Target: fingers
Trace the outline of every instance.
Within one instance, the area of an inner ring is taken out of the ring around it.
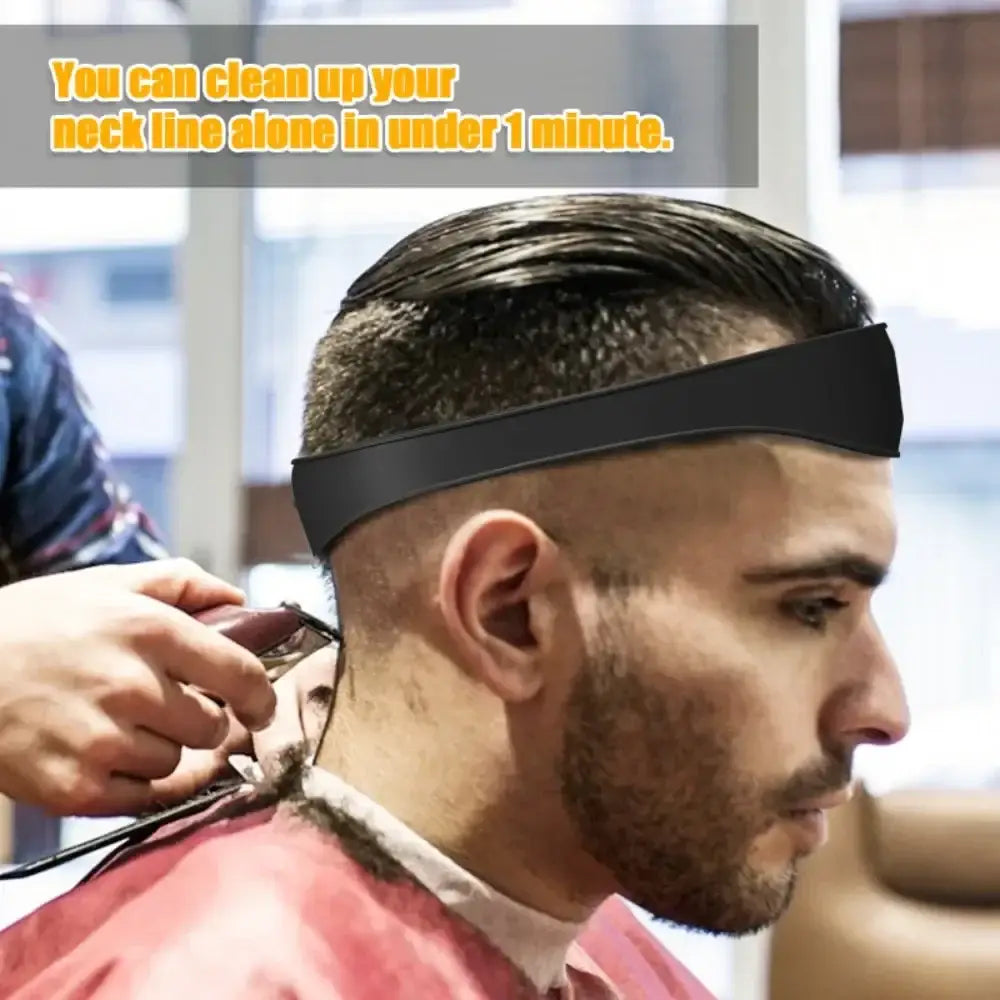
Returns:
[[[113,761],[113,771],[104,767],[83,771],[70,758],[62,769],[56,769],[57,780],[45,792],[43,799],[46,806],[56,803],[61,815],[96,816],[118,816],[133,815],[152,808],[165,808],[192,798],[229,771],[228,757],[235,753],[250,753],[252,746],[249,733],[233,721],[227,737],[215,750],[182,748],[140,728],[130,733],[121,730],[104,741],[105,753],[92,749],[88,759],[92,765],[96,758]]]
[[[147,621],[135,622],[136,634],[135,639],[149,655],[149,661],[158,665],[171,679],[200,688],[224,701],[239,721],[251,730],[261,729],[270,722],[275,710],[275,695],[263,665],[253,654],[209,628],[172,609],[161,609],[172,613],[151,615]]]
[[[227,771],[229,754],[250,750],[250,736],[235,724],[224,744],[215,750],[186,750],[146,730],[105,730],[101,736],[91,736],[85,749],[51,758],[30,796],[25,797],[60,815],[91,816],[131,816],[153,807],[166,807],[194,796]]]
[[[105,817],[134,816],[146,810],[152,801],[150,781],[115,775],[93,785],[81,784],[78,791],[72,800],[72,808],[66,809],[63,814],[85,817]],[[93,788],[92,794],[85,791],[89,787]]]
[[[126,566],[102,567],[89,571],[96,579],[105,580],[119,588],[130,590],[190,613],[222,604],[243,604],[246,596],[242,591],[209,573],[190,560],[177,558],[160,560]]]
[[[227,737],[230,726],[230,717],[224,708],[214,703],[210,698],[191,687],[166,677],[151,679],[149,690],[143,693],[125,713],[132,722],[180,746],[200,750],[212,750],[220,746]]]
[[[90,579],[133,592],[140,598],[150,598],[149,613],[132,615],[126,628],[132,633],[132,641],[146,656],[147,662],[176,680],[202,688],[225,702],[239,720],[251,730],[257,730],[269,723],[274,711],[274,695],[263,667],[257,658],[237,644],[192,619],[189,613],[224,604],[242,604],[246,597],[240,590],[213,576],[187,559],[169,559],[128,566],[103,567],[80,572],[90,574]],[[198,747],[215,745],[222,736],[211,742],[202,734],[185,744]]]
[[[149,780],[166,777],[173,773],[181,761],[182,749],[179,745],[161,737],[145,729],[137,728],[128,733],[123,733],[121,744],[117,752],[114,774],[136,779]]]
[[[99,782],[110,776],[118,775],[134,779],[150,780],[167,776],[175,770],[181,759],[181,746],[145,729],[124,724],[116,724],[95,714],[89,725],[82,729],[68,747],[70,760],[74,762],[76,773],[62,773],[62,783],[87,785],[90,780]],[[70,788],[70,794],[77,794],[74,789]],[[57,775],[63,770],[57,767]]]
[[[200,793],[209,785],[230,770],[228,760],[230,753],[250,752],[249,736],[244,731],[245,743],[233,746],[231,750],[185,750],[175,771],[167,777],[152,782],[150,789],[151,800],[165,807],[182,802]]]
[[[4,792],[60,815],[127,815],[155,803],[155,787],[177,775],[176,786],[185,795],[226,768],[224,748],[233,739],[248,744],[247,730],[265,727],[274,713],[276,699],[262,664],[250,652],[184,613],[220,605],[243,603],[244,594],[186,560],[167,560],[132,566],[100,567],[27,582],[5,591],[10,651],[2,680],[4,717],[0,724],[0,785]],[[231,708],[232,716],[211,701],[215,696]],[[182,747],[208,756],[184,758]],[[45,607],[57,607],[59,615],[45,619]]]
[[[46,748],[31,783],[17,799],[33,803],[56,815],[65,816],[119,816],[132,815],[145,809],[150,801],[150,784],[148,780],[124,774],[113,773],[113,769],[134,744],[124,731],[111,728],[98,730],[96,724],[93,732],[88,735],[82,747]],[[180,756],[178,751],[143,743],[133,754],[133,765],[161,771]],[[105,761],[115,762],[110,767]]]

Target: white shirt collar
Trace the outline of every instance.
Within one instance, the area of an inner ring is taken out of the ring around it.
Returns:
[[[566,923],[529,908],[499,893],[467,872],[379,805],[328,771],[314,767],[307,770],[303,782],[303,790],[307,796],[321,799],[364,824],[376,834],[385,849],[447,907],[483,933],[509,960],[523,971],[541,993],[566,983],[566,958],[571,945],[583,928],[582,924]]]

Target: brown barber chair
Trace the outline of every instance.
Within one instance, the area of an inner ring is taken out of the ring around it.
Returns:
[[[771,943],[770,1000],[1000,1000],[1000,792],[906,792],[874,798],[860,789],[851,803],[830,813],[830,842],[803,865],[797,893],[789,912],[777,923]]]

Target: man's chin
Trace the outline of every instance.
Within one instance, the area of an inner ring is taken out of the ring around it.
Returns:
[[[794,891],[796,875],[795,865],[789,865],[779,874],[744,871],[739,878],[726,885],[718,884],[702,887],[681,897],[644,899],[632,897],[634,902],[657,919],[693,930],[728,937],[741,937],[756,934],[772,926],[788,910]]]
[[[728,926],[721,927],[719,932],[736,936],[752,935],[771,927],[788,909],[793,898],[797,876],[797,864],[794,860],[775,872],[748,872],[733,895],[728,912]]]

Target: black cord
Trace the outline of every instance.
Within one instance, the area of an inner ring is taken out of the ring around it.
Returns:
[[[231,779],[215,786],[195,797],[181,804],[141,818],[126,826],[85,842],[64,849],[53,854],[0,873],[0,881],[28,878],[105,848],[131,841],[140,841],[166,824],[195,815],[232,794],[237,789],[245,784],[241,779]]]
[[[234,777],[217,783],[198,795],[178,805],[139,818],[131,824],[95,838],[0,873],[0,881],[23,879],[52,869],[105,848],[143,840],[166,824],[198,814],[246,784],[243,779]],[[285,604],[299,614],[305,624],[338,645],[338,652],[330,707],[318,746],[325,738],[330,726],[345,666],[344,643],[341,631],[304,612],[298,606]]]

